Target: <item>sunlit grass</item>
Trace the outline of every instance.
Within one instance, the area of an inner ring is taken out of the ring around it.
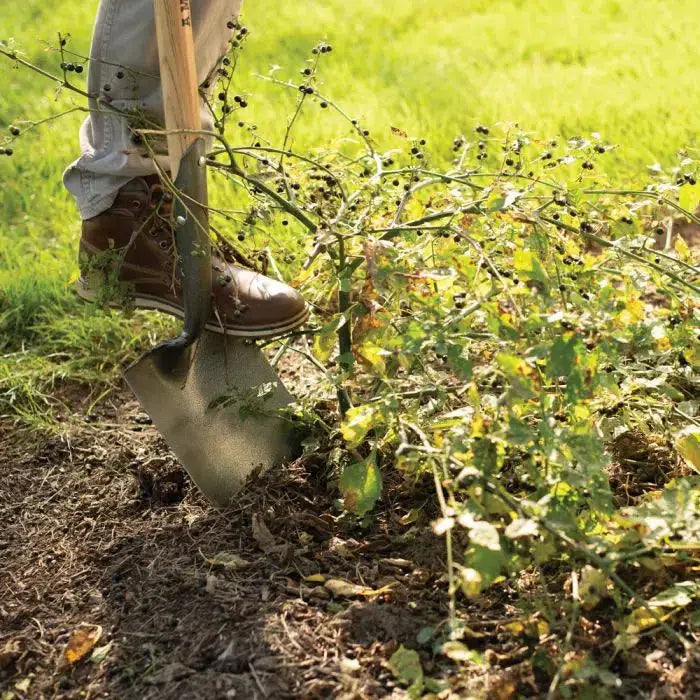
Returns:
[[[320,87],[382,141],[392,125],[426,138],[436,158],[449,157],[452,137],[481,123],[514,122],[545,137],[600,132],[608,142],[621,144],[603,163],[608,175],[621,182],[630,181],[651,162],[672,163],[679,148],[696,143],[695,123],[700,102],[695,68],[699,61],[700,14],[695,0],[623,2],[619,0],[564,1],[454,0],[419,4],[396,0],[347,2],[328,0],[299,3],[249,3],[244,18],[252,34],[239,67],[236,90],[251,94],[244,118],[276,146],[280,141],[297,94],[260,81],[254,74],[266,74],[272,65],[281,65],[278,75],[296,80],[318,39],[325,39],[335,48],[322,62]],[[0,353],[23,353],[22,385],[29,396],[54,374],[97,381],[107,365],[112,369],[131,352],[129,335],[144,324],[139,320],[126,323],[116,314],[86,313],[73,296],[69,284],[75,273],[79,224],[72,202],[60,184],[62,170],[77,154],[77,128],[83,115],[75,114],[41,127],[16,144],[13,158],[0,157]],[[96,2],[67,3],[29,0],[0,6],[0,39],[14,38],[32,61],[56,71],[58,58],[44,43],[56,44],[57,32],[72,34],[71,48],[87,54]],[[4,59],[0,64],[0,129],[23,120],[37,120],[81,102],[70,94],[56,95],[54,84],[26,71],[15,70]],[[294,143],[301,148],[324,147],[350,134],[342,118],[310,102],[295,132]],[[0,389],[10,391],[17,384],[16,354],[1,360]],[[230,136],[232,143],[250,143],[250,132],[232,125]],[[50,373],[42,357],[57,352]],[[13,412],[0,395],[0,413]],[[95,332],[102,341],[95,347]]]

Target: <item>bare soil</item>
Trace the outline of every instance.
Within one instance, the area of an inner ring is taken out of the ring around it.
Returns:
[[[312,455],[263,476],[245,491],[233,509],[220,514],[201,498],[126,388],[102,400],[97,415],[87,420],[84,389],[70,386],[62,393],[66,409],[61,436],[47,438],[0,423],[0,520],[0,698],[378,698],[406,696],[387,664],[399,645],[419,650],[425,674],[449,683],[441,697],[544,697],[559,662],[568,619],[551,619],[548,632],[536,631],[544,614],[535,601],[564,595],[564,581],[549,569],[495,586],[482,598],[462,604],[469,629],[467,644],[485,655],[489,666],[458,665],[433,652],[425,629],[432,626],[437,636],[448,615],[443,544],[426,526],[435,516],[429,492],[388,474],[383,503],[367,525],[343,515],[330,482],[325,455]],[[617,670],[626,682],[616,697],[684,698],[698,694],[698,658],[684,658],[656,637],[652,661],[640,648],[617,661]],[[604,609],[582,616],[569,654],[611,655],[612,628]],[[382,593],[340,592],[325,583],[337,578]],[[512,622],[523,622],[515,633]]]

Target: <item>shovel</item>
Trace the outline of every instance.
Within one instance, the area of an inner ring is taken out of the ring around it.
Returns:
[[[175,237],[182,275],[184,326],[179,336],[155,347],[125,372],[125,378],[156,427],[204,495],[216,505],[224,508],[253,475],[293,457],[296,447],[287,423],[275,411],[291,403],[291,397],[258,347],[248,341],[235,339],[203,329],[211,311],[211,256],[207,216],[206,145],[202,136],[192,132],[202,129],[189,0],[154,0],[154,6],[171,175],[177,192],[173,209]]]

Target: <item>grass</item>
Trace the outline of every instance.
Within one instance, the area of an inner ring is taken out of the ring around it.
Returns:
[[[693,67],[698,65],[700,18],[695,0],[641,0],[636,3],[608,0],[548,2],[544,0],[449,0],[420,6],[398,0],[345,2],[330,0],[320,3],[249,3],[244,18],[252,33],[239,70],[237,89],[251,94],[247,118],[278,144],[296,95],[259,81],[253,74],[267,72],[272,64],[282,65],[281,75],[295,77],[319,38],[332,42],[335,51],[324,63],[322,88],[381,138],[394,125],[448,149],[451,138],[479,123],[515,122],[544,136],[571,135],[596,131],[620,146],[607,161],[607,173],[617,181],[631,181],[649,163],[671,164],[682,147],[695,145],[693,128],[700,104]],[[98,384],[115,378],[121,364],[149,342],[149,333],[162,331],[165,322],[147,321],[138,315],[128,319],[83,306],[73,297],[69,284],[75,273],[79,225],[72,202],[61,186],[61,171],[76,154],[79,113],[42,126],[16,144],[14,157],[0,159],[0,414],[41,416],[46,406],[35,397],[48,395],[56,377]],[[55,70],[59,59],[43,42],[56,43],[57,32],[71,32],[73,49],[86,53],[96,2],[64,3],[28,0],[22,3],[3,3],[0,9],[1,40],[13,37],[33,62]],[[18,121],[42,119],[76,103],[70,95],[57,96],[53,84],[4,62],[0,74],[0,129]],[[347,134],[347,125],[331,114],[310,107],[296,132],[298,147],[324,146]],[[248,135],[232,133],[232,141]]]

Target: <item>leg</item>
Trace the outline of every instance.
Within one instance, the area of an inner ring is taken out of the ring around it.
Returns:
[[[101,0],[96,20],[90,56],[88,93],[98,95],[119,109],[140,111],[156,122],[163,123],[163,110],[153,12],[152,0]],[[125,119],[100,108],[96,100],[90,100],[90,108],[94,110],[84,122],[80,131],[80,144],[82,156],[66,169],[63,182],[76,198],[81,218],[88,219],[96,216],[112,206],[121,187],[134,178],[153,174],[155,169],[151,160],[143,157],[132,141],[128,124]],[[192,7],[196,57],[200,84],[205,82],[225,53],[232,31],[226,25],[239,14],[242,0],[192,0]],[[208,111],[203,108],[203,128],[212,128],[212,123]]]
[[[170,207],[151,159],[142,157],[142,149],[132,141],[129,120],[101,108],[97,100],[90,101],[92,111],[80,131],[82,156],[65,171],[64,183],[76,197],[83,222],[79,251],[81,274],[76,286],[79,296],[118,307],[127,301],[137,308],[155,309],[183,316],[182,287],[170,219]],[[101,0],[94,33],[88,82],[89,92],[119,109],[146,116],[151,122],[164,123],[152,0]],[[213,255],[213,292],[211,316],[206,329],[236,336],[255,337],[272,336],[298,328],[310,313],[304,298],[289,286],[235,265],[223,250]],[[232,31],[227,25],[236,17],[242,0],[192,0],[195,49],[200,83],[206,83],[226,51]],[[211,117],[203,105],[203,126],[211,129]]]

